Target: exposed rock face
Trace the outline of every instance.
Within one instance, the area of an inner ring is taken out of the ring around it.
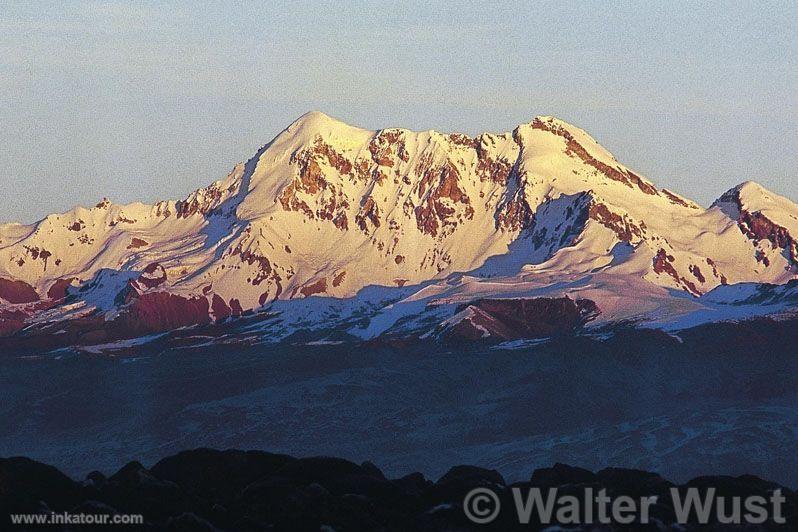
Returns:
[[[711,258],[707,258],[706,261],[708,265],[712,268],[713,275],[720,280],[721,285],[727,285],[728,281],[726,277],[721,273],[719,273],[717,266]]]
[[[136,282],[137,284],[146,288],[147,289],[151,289],[163,285],[167,280],[167,275],[165,269],[159,263],[153,263],[145,268],[142,274]]]
[[[645,224],[643,223],[639,226],[629,219],[628,216],[623,216],[611,211],[607,206],[601,203],[591,202],[588,211],[588,218],[594,220],[615,232],[621,242],[627,242],[638,241],[644,237],[645,233]]]
[[[665,249],[660,248],[653,260],[653,268],[655,273],[669,275],[675,282],[684,287],[687,291],[696,296],[701,295],[701,292],[693,282],[680,275],[674,266],[675,259],[673,255],[668,254]],[[690,271],[702,282],[700,277],[695,272],[695,266],[690,266]]]
[[[664,273],[669,275],[678,281],[679,279],[678,274],[672,264],[676,259],[671,255],[667,254],[666,250],[660,249],[654,259],[654,269],[655,273]]]
[[[208,300],[203,297],[187,298],[165,292],[148,292],[134,298],[130,304],[124,308],[119,317],[114,320],[114,324],[124,331],[136,334],[145,334],[199,324],[206,324],[210,322],[209,312],[210,308]]]
[[[768,216],[761,208],[767,204],[762,204],[761,196],[769,194],[754,183],[745,183],[728,191],[717,200],[714,205],[723,208],[724,204],[733,206],[730,214],[736,214],[736,220],[741,231],[758,246],[761,241],[769,241],[772,247],[783,250],[791,265],[798,266],[798,244],[788,228],[781,225],[772,220]],[[760,263],[768,260],[764,255],[764,251],[759,249],[757,259]],[[796,220],[793,214],[791,218],[794,224]],[[783,213],[782,216],[789,216],[789,213]]]
[[[143,293],[149,290],[157,288],[163,285],[167,280],[167,275],[165,269],[158,263],[152,263],[143,270],[136,279],[129,280],[125,286],[115,297],[114,301],[116,305],[124,305],[139,297]],[[95,282],[101,290],[103,288],[102,283]],[[90,289],[91,285],[86,285],[86,288]]]
[[[28,313],[18,309],[0,309],[0,337],[6,337],[18,332],[24,328],[26,321],[29,317]]]
[[[227,200],[239,192],[241,184],[241,174],[244,166],[238,165],[230,175],[227,182],[217,182],[207,187],[198,190],[189,196],[186,200],[177,202],[173,207],[178,218],[189,218],[195,215],[210,215]],[[157,206],[159,215],[168,218],[171,214],[169,206],[162,203]]]
[[[482,135],[475,144],[475,148],[477,156],[477,161],[476,172],[481,181],[491,181],[503,186],[507,185],[511,177],[515,163],[509,160],[505,157],[492,155],[492,149],[496,144],[496,140],[490,135]]]
[[[523,194],[516,194],[512,199],[502,205],[501,210],[497,213],[496,220],[496,226],[508,231],[519,231],[533,226],[535,218],[533,211]]]
[[[661,193],[669,199],[674,204],[686,207],[693,209],[700,209],[700,206],[681,197],[672,192],[667,189],[661,189]]]
[[[362,207],[355,219],[358,226],[362,231],[367,232],[372,228],[379,228],[381,224],[379,209],[376,203],[372,197],[368,197]]]
[[[699,266],[695,265],[696,266],[692,265],[688,267],[690,271],[700,283],[705,283],[706,279],[701,271]]]
[[[313,295],[326,292],[327,288],[327,280],[323,278],[307,286],[305,286],[300,289],[300,293],[306,297],[309,297]]]
[[[509,183],[514,186],[514,190],[508,187],[506,194],[507,199],[501,203],[497,210],[496,219],[496,226],[506,231],[519,231],[530,228],[534,225],[535,217],[535,211],[528,201],[527,196],[528,181],[525,176],[518,175],[516,172],[509,175]],[[508,180],[504,180],[502,184],[507,184]]]
[[[211,309],[215,320],[218,321],[224,320],[232,315],[232,311],[225,301],[218,294],[214,294],[212,300],[211,305]]]
[[[40,298],[38,294],[34,288],[23,281],[16,281],[0,278],[0,298],[12,304],[31,303],[39,300]]]
[[[453,340],[457,339],[470,341],[487,339],[496,341],[543,338],[565,333],[571,333],[598,315],[599,311],[597,305],[592,301],[583,299],[575,301],[568,298],[537,298],[535,299],[501,299],[497,300],[483,299],[475,301],[463,307],[454,318],[447,323],[443,335],[448,339]]]
[[[48,298],[54,300],[62,300],[66,298],[68,294],[68,289],[79,279],[75,278],[58,279],[48,290],[47,295]]]
[[[451,227],[463,222],[464,219],[471,219],[474,214],[470,198],[459,186],[460,176],[453,164],[447,164],[440,168],[429,169],[424,173],[418,186],[418,195],[422,198],[422,202],[415,210],[416,220],[419,230],[434,237]],[[463,205],[464,209],[458,209],[457,204]]]
[[[787,229],[774,223],[760,212],[751,213],[747,211],[741,211],[738,221],[741,231],[749,237],[755,240],[769,240],[773,246],[785,250],[789,255],[790,260],[794,264],[798,264],[798,253],[795,242]]]
[[[147,247],[149,244],[148,242],[142,239],[135,237],[131,240],[130,246],[129,244],[128,249],[138,249]]]
[[[404,143],[402,130],[383,130],[374,136],[368,147],[372,157],[373,162],[379,166],[392,167],[396,164],[396,159],[406,162],[408,158]]]

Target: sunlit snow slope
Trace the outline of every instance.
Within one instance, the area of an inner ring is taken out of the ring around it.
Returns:
[[[283,300],[332,298],[357,303],[371,298],[369,285],[385,288],[368,308],[372,319],[355,327],[365,336],[379,334],[414,315],[446,307],[437,331],[467,319],[473,324],[496,310],[467,304],[483,298],[567,297],[595,302],[590,318],[597,323],[634,318],[663,323],[706,308],[702,295],[721,285],[744,283],[786,284],[798,274],[798,205],[749,182],[728,191],[709,210],[656,185],[622,165],[583,130],[551,117],[539,117],[509,133],[476,136],[390,129],[367,132],[314,111],[300,118],[222,180],[191,194],[186,200],[118,206],[105,200],[95,206],[50,216],[31,226],[8,224],[0,227],[0,333],[16,336],[44,324],[81,320],[118,326],[117,336],[130,336],[235,317],[249,310],[285,308]]]

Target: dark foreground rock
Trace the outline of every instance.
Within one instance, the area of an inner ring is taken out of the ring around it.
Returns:
[[[455,466],[435,483],[417,472],[399,479],[387,479],[375,465],[368,462],[359,465],[343,459],[320,457],[299,459],[267,452],[197,449],[164,459],[148,469],[133,461],[108,478],[96,472],[77,483],[52,467],[24,458],[0,459],[0,530],[33,528],[11,526],[10,514],[44,514],[50,512],[99,515],[142,514],[146,523],[134,529],[186,531],[238,530],[245,531],[359,531],[560,530],[555,523],[543,525],[535,512],[528,524],[519,524],[512,491],[539,488],[544,495],[554,487],[560,495],[583,496],[604,489],[608,497],[630,496],[634,498],[658,496],[646,525],[637,520],[628,524],[565,526],[566,530],[795,530],[798,523],[798,494],[753,476],[731,477],[700,477],[679,487],[653,473],[623,469],[606,469],[596,473],[560,464],[533,472],[528,482],[508,485],[498,472],[471,466]],[[713,513],[709,524],[688,523],[677,525],[671,489],[684,493],[691,486],[704,491],[714,488],[716,496],[770,498],[775,490],[781,490],[785,500],[781,512],[787,523],[779,524],[771,520],[761,524],[720,524]],[[486,524],[473,523],[467,516],[463,504],[471,490],[482,488],[497,494],[502,510],[496,519]],[[77,526],[48,526],[46,530],[79,530]]]

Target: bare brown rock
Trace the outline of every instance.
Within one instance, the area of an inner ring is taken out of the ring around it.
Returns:
[[[500,341],[518,339],[548,337],[572,332],[593,319],[599,314],[599,309],[593,301],[585,299],[573,300],[567,297],[558,298],[510,299],[484,299],[475,301],[463,306],[459,311],[469,311],[468,315],[454,326],[445,332],[445,337],[450,340],[465,340],[469,341],[486,340]]]
[[[76,278],[66,278],[64,279],[60,279],[53,283],[48,290],[47,297],[52,300],[60,300],[64,299],[67,295],[67,291],[70,286],[78,279]]]
[[[694,208],[694,206],[688,203],[678,196],[673,193],[667,189],[661,189],[661,191],[672,203],[686,207],[690,208]]]
[[[705,277],[704,276],[699,267],[700,266],[694,265],[690,265],[689,270],[696,278],[700,283],[705,283],[706,281]]]
[[[300,289],[300,293],[306,297],[309,297],[315,294],[321,293],[325,293],[327,289],[327,282],[326,278],[323,278],[309,285],[304,286]]]
[[[20,304],[36,302],[40,300],[39,295],[33,287],[21,280],[11,280],[0,278],[0,298],[12,304]]]
[[[666,274],[673,278],[684,290],[697,297],[701,295],[702,291],[691,281],[679,275],[672,263],[675,262],[675,258],[667,253],[664,249],[659,249],[653,261],[654,272],[658,274]]]
[[[377,228],[381,225],[379,209],[373,197],[369,196],[365,201],[358,214],[356,215],[355,220],[358,226],[361,230],[366,232],[369,230],[369,226],[368,222],[370,222],[372,227]]]
[[[142,239],[136,237],[132,238],[131,242],[127,247],[127,249],[138,249],[149,246],[148,242]]]
[[[430,168],[425,171],[419,183],[418,195],[422,198],[422,204],[415,208],[415,215],[418,227],[422,232],[436,237],[442,228],[449,226],[456,226],[458,222],[454,206],[458,204],[464,205],[463,215],[468,219],[473,217],[474,211],[470,204],[470,198],[459,186],[460,175],[456,168],[450,161],[439,168]]]
[[[346,276],[346,271],[342,271],[340,272],[334,276],[332,284],[333,284],[333,287],[338,287],[343,281]]]
[[[133,299],[130,305],[125,308],[114,322],[115,327],[123,329],[125,335],[132,336],[138,334],[164,331],[192,325],[210,323],[209,308],[209,302],[205,297],[187,298],[165,292],[152,292],[143,294]]]
[[[624,216],[619,215],[609,210],[607,206],[601,203],[592,202],[588,209],[588,217],[594,220],[615,232],[619,239],[624,242],[631,242],[634,238],[639,239],[643,237],[643,229]]]
[[[232,315],[232,311],[225,301],[218,294],[214,294],[212,298],[211,309],[213,313],[215,321],[220,321],[229,317]]]

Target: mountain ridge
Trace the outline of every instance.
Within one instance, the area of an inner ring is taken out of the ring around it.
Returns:
[[[30,225],[0,225],[0,299],[4,300],[3,330],[16,334],[33,320],[98,316],[107,321],[123,319],[139,332],[137,322],[160,322],[171,327],[224,319],[283,300],[312,297],[352,298],[370,284],[397,289],[441,282],[460,276],[479,296],[520,297],[541,291],[571,298],[578,290],[548,292],[541,287],[600,280],[610,286],[620,279],[647,292],[674,290],[697,298],[719,286],[740,283],[783,284],[797,276],[798,205],[749,181],[733,188],[706,209],[626,168],[585,131],[550,116],[540,116],[508,133],[469,135],[389,128],[372,131],[350,126],[317,111],[298,118],[246,162],[237,164],[225,178],[193,192],[183,200],[116,205],[105,199],[91,209],[77,208]],[[615,289],[594,294],[604,317],[630,318],[647,305]],[[617,315],[607,309],[626,297],[626,310]],[[500,289],[491,290],[484,278],[502,280]],[[670,295],[655,298],[660,305]]]

